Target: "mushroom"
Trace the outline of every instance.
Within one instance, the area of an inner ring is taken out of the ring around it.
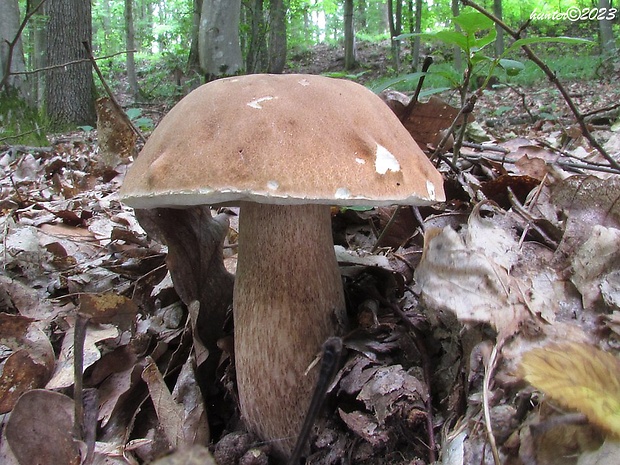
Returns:
[[[318,369],[308,369],[327,337],[341,332],[346,319],[343,289],[331,233],[330,206],[381,206],[397,204],[424,205],[444,200],[442,178],[393,113],[379,97],[361,85],[349,81],[311,75],[250,75],[222,79],[203,85],[182,99],[163,119],[128,172],[119,195],[125,203],[135,208],[182,207],[197,205],[235,204],[240,205],[238,261],[233,298],[235,363],[241,416],[247,428],[272,444],[276,453],[284,458],[290,454],[310,400]]]

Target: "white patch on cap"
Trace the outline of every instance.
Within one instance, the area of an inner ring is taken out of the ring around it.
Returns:
[[[338,199],[346,199],[350,198],[351,194],[349,190],[349,189],[341,187],[336,190],[335,194],[335,198]]]
[[[310,82],[306,79],[305,78],[300,80],[299,79],[298,83],[303,86],[309,86],[310,84]]]
[[[396,172],[401,170],[400,165],[396,158],[384,147],[380,145],[377,145],[375,165],[376,172],[380,174],[384,174],[388,171]]]
[[[435,187],[433,183],[431,181],[427,180],[426,183],[427,190],[429,197],[431,200],[435,200],[436,196]]]
[[[364,164],[367,162],[364,159],[360,158],[355,158],[355,161],[359,164]]]
[[[253,108],[260,109],[262,109],[261,103],[265,101],[268,101],[273,99],[276,97],[270,96],[266,96],[254,100],[246,104],[249,106]]]
[[[272,191],[274,191],[278,189],[279,187],[279,183],[276,181],[272,180],[267,182],[267,188]]]

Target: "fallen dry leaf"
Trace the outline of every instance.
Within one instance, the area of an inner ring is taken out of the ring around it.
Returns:
[[[615,276],[620,265],[620,229],[606,227],[596,224],[592,229],[590,237],[576,249],[571,261],[573,272],[570,279],[582,295],[583,304],[584,308],[590,308],[601,298],[604,282],[606,283],[606,290],[607,300],[613,300]]]
[[[7,441],[20,465],[32,464],[43,465],[77,465],[81,463],[79,445],[73,438],[73,400],[63,394],[45,390],[36,389],[27,392],[20,397],[8,420],[6,427],[6,435]]]
[[[172,395],[169,391],[163,376],[154,362],[147,365],[142,373],[142,377],[147,384],[160,424],[171,446],[175,449],[183,448],[196,444],[201,444],[209,442],[209,432],[205,409],[202,399],[202,395],[196,383],[191,356],[183,367]]]
[[[44,332],[37,327],[36,320],[22,316],[0,313],[0,344],[14,352],[4,361],[1,371],[0,382],[0,413],[6,413],[12,410],[19,397],[28,390],[43,387],[49,379],[54,367],[54,352],[52,346]]]
[[[572,343],[552,344],[525,353],[521,362],[521,375],[536,388],[542,391],[552,399],[569,408],[583,412],[589,420],[613,435],[620,438],[620,361],[615,356],[587,344]]]

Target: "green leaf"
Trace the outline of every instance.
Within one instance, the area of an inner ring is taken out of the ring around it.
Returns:
[[[436,38],[449,45],[456,45],[464,51],[469,52],[469,43],[467,37],[461,33],[453,31],[444,30],[442,31],[438,31],[435,35]]]
[[[471,36],[474,36],[476,32],[483,30],[488,29],[493,27],[493,21],[478,11],[473,10],[471,11],[464,11],[458,16],[453,18],[453,21],[461,27],[464,32]]]
[[[519,61],[515,60],[507,59],[499,59],[499,66],[506,71],[508,76],[515,76],[519,74],[525,67],[523,63]]]
[[[142,112],[142,109],[138,108],[130,108],[126,110],[126,114],[129,119],[132,120],[137,118],[141,116]]]
[[[491,29],[488,34],[481,38],[470,41],[470,49],[476,51],[480,50],[495,41],[497,34],[496,29]]]
[[[413,81],[417,82],[422,76],[427,74],[422,72],[416,72],[398,76],[394,78],[388,79],[382,82],[371,87],[371,90],[376,93],[379,93],[388,88],[398,84],[412,83]]]

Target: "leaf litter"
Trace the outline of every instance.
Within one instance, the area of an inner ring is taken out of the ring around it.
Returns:
[[[444,464],[488,463],[495,453],[503,464],[606,464],[617,450],[618,354],[620,348],[619,175],[585,168],[600,161],[583,140],[560,120],[510,126],[519,132],[506,139],[492,136],[501,130],[483,119],[492,143],[507,150],[503,158],[480,149],[464,150],[458,176],[445,170],[448,202],[440,207],[402,210],[383,236],[393,209],[334,211],[334,235],[354,325],[343,341],[349,353],[331,387],[327,407],[312,436],[308,464],[364,463],[428,463],[432,456]],[[223,321],[216,338],[221,357],[207,383],[201,365],[213,347],[201,327],[204,296],[188,283],[176,290],[171,282],[188,279],[178,274],[178,262],[166,262],[168,248],[156,240],[157,230],[144,231],[131,210],[118,202],[117,192],[127,165],[126,155],[99,163],[95,141],[76,133],[53,142],[52,149],[5,148],[0,155],[1,178],[0,317],[2,435],[0,453],[2,463],[82,463],[92,449],[91,463],[205,463],[215,455],[218,464],[267,463],[270,446],[241,431],[235,400],[230,323]],[[79,319],[86,319],[81,376],[76,377],[75,332]],[[75,382],[84,384],[81,424],[75,427]],[[224,243],[234,248],[236,231],[229,229]],[[434,139],[443,128],[431,126],[424,128]],[[608,137],[607,148],[617,151],[613,136]]]

